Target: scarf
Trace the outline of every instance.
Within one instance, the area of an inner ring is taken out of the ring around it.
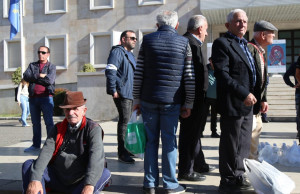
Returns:
[[[56,124],[57,129],[57,133],[55,145],[55,152],[54,150],[51,160],[52,163],[54,161],[63,142],[64,138],[65,135],[68,127],[68,122],[66,118],[60,123]],[[79,130],[81,130],[85,127],[86,123],[86,117],[84,116],[82,120],[81,126],[80,126]]]

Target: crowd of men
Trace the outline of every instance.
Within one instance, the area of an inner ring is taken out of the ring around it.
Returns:
[[[209,106],[212,106],[212,137],[220,138],[219,152],[220,192],[230,192],[251,189],[250,183],[246,179],[243,158],[257,158],[258,139],[262,129],[262,123],[260,114],[268,111],[266,93],[268,77],[264,47],[272,43],[277,28],[270,23],[262,20],[255,23],[253,39],[249,42],[243,37],[247,30],[248,19],[245,11],[236,8],[228,14],[226,25],[227,31],[224,36],[214,40],[210,64],[207,65],[202,53],[202,46],[207,35],[208,21],[203,15],[194,15],[188,21],[186,33],[182,36],[176,32],[179,25],[177,12],[164,10],[159,12],[156,19],[157,31],[144,36],[136,59],[132,52],[136,45],[137,39],[134,31],[126,30],[121,34],[120,44],[111,48],[105,72],[107,79],[107,93],[112,96],[119,114],[117,131],[118,149],[118,161],[129,164],[134,163],[133,155],[124,148],[124,138],[131,112],[136,109],[142,116],[147,139],[145,150],[143,192],[153,194],[159,185],[158,151],[160,139],[162,143],[162,182],[165,193],[184,193],[187,186],[178,183],[178,180],[193,181],[202,181],[206,178],[203,173],[212,171],[216,168],[206,163],[201,144]],[[47,60],[50,54],[50,49],[42,45],[38,52],[40,61],[30,64],[24,75],[24,79],[30,83],[30,110],[34,111],[32,120],[34,133],[33,145],[24,151],[40,150],[40,115],[42,110],[47,127],[48,137],[37,160],[27,160],[23,166],[23,188],[28,193],[36,193],[49,188],[56,191],[78,193],[96,193],[101,191],[110,178],[110,173],[104,166],[104,153],[101,127],[93,121],[85,117],[86,108],[85,104],[86,100],[81,92],[68,92],[62,105],[66,117],[63,122],[53,125],[52,116],[43,102],[51,105],[55,75],[55,69]],[[176,134],[179,120],[180,120],[178,177],[176,175],[177,147]],[[221,136],[216,131],[216,112],[220,114]]]

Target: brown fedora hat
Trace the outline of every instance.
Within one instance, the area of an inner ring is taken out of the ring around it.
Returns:
[[[81,106],[85,104],[86,103],[86,99],[84,99],[83,94],[81,91],[68,91],[68,93],[67,91],[64,99],[64,103],[58,106],[61,108],[72,108]]]

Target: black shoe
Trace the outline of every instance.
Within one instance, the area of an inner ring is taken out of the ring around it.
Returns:
[[[155,194],[155,188],[153,187],[147,188],[143,186],[143,193],[146,194]]]
[[[212,138],[220,138],[220,136],[217,132],[213,132],[211,135]]]
[[[179,193],[184,193],[186,190],[186,186],[182,184],[183,185],[178,185],[178,187],[174,189],[165,189],[165,193],[169,194],[170,193],[174,194]]]
[[[239,189],[242,190],[249,190],[254,188],[250,185],[252,184],[250,183],[244,178],[241,180],[237,180],[236,184]]]
[[[262,122],[265,123],[269,123],[270,122],[268,118],[262,118]]]
[[[206,176],[196,173],[193,172],[193,173],[181,175],[178,175],[178,180],[191,181],[204,181],[206,178]]]
[[[132,164],[136,161],[129,156],[130,155],[123,156],[125,155],[120,155],[122,156],[119,156],[118,160],[123,163],[130,164]]]
[[[209,165],[205,165],[205,166],[199,169],[194,170],[195,172],[200,173],[205,173],[210,172],[216,169],[216,167],[214,166]]]

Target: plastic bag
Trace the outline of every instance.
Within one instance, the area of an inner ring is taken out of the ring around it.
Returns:
[[[287,159],[291,167],[292,166],[300,166],[300,154],[299,147],[296,142],[295,140],[293,144],[290,148],[287,153]]]
[[[134,111],[132,114],[130,121],[128,122],[127,129],[124,142],[125,142],[125,147],[129,152],[142,159],[144,158],[144,155],[146,140],[145,130],[142,118],[142,116],[137,117],[137,111]]]
[[[263,160],[271,164],[273,164],[277,162],[278,162],[279,158],[279,149],[276,144],[272,147],[270,144],[266,144],[263,149],[259,151],[259,155],[258,160],[262,162]]]
[[[295,187],[295,183],[286,175],[278,170],[274,167],[268,163],[264,161],[261,163],[255,160],[248,159],[244,159],[243,161],[246,172],[246,174],[255,190],[257,193],[266,194],[289,194]]]

